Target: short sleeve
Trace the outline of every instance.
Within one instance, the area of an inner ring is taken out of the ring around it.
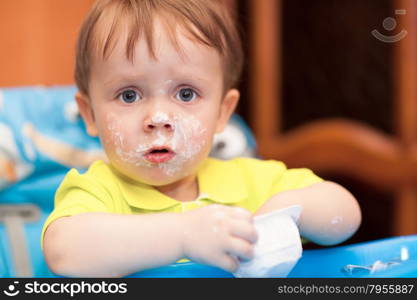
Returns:
[[[317,183],[325,181],[315,174],[310,169],[304,168],[296,168],[294,169],[288,169],[283,172],[274,182],[272,188],[272,194],[276,194],[288,190],[304,188],[311,185]]]
[[[111,204],[111,197],[107,190],[87,174],[80,175],[75,169],[72,169],[66,176],[55,194],[55,205],[54,209],[45,222],[42,232],[41,239],[41,246],[43,243],[43,236],[48,226],[54,221],[62,217],[75,215],[77,214],[89,212],[109,212],[109,207]]]

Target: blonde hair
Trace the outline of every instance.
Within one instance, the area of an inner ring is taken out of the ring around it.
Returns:
[[[126,58],[133,60],[134,47],[138,39],[143,35],[148,45],[151,57],[155,58],[153,39],[153,20],[156,15],[160,16],[174,46],[180,51],[181,49],[177,42],[176,23],[192,35],[189,37],[202,44],[213,48],[218,51],[223,63],[224,91],[236,86],[241,74],[243,62],[243,52],[240,37],[233,18],[221,0],[98,0],[94,5],[84,21],[79,34],[76,52],[75,81],[81,93],[88,95],[88,88],[92,58],[97,57],[105,59],[110,55],[116,44],[122,24],[127,26],[128,31],[126,43]],[[97,28],[101,29],[100,33]]]

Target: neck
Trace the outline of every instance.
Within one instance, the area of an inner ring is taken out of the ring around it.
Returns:
[[[195,200],[198,197],[199,189],[196,175],[192,175],[171,184],[166,185],[162,186],[156,186],[155,188],[159,191],[167,196],[182,202],[186,202]]]

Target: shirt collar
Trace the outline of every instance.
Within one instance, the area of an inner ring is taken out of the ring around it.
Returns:
[[[199,199],[206,199],[221,204],[231,204],[239,202],[247,198],[247,190],[241,173],[234,163],[230,162],[226,162],[211,158],[207,158],[203,163],[200,168],[197,175],[199,187]],[[124,178],[120,178],[120,188],[125,200],[131,206],[146,210],[160,211],[181,204],[182,202],[169,197],[162,193],[152,186]]]

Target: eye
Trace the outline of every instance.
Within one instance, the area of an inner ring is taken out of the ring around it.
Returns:
[[[133,103],[141,99],[140,98],[140,97],[136,91],[130,89],[122,92],[118,97],[119,99],[125,103],[129,103],[127,104]]]
[[[176,94],[176,98],[181,101],[185,102],[189,102],[193,101],[197,97],[197,93],[193,90],[190,88],[183,88]]]

